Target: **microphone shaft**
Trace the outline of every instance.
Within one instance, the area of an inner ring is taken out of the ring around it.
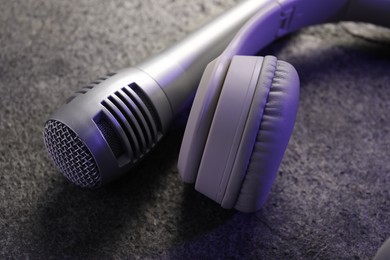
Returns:
[[[239,4],[210,22],[170,48],[155,56],[146,60],[137,67],[146,73],[155,80],[167,96],[170,102],[173,114],[178,112],[190,102],[191,102],[204,70],[207,64],[221,54],[237,32],[243,25],[248,20],[262,8],[276,2],[273,0],[248,0]]]

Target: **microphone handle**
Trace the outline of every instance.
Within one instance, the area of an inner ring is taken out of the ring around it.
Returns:
[[[286,9],[287,13],[281,13],[280,20],[273,21],[279,23],[280,29],[270,36],[266,28],[261,28],[258,40],[254,49],[259,50],[262,42],[269,42],[287,33],[308,25],[320,23],[327,21],[350,20],[357,20],[369,22],[381,25],[389,26],[388,11],[390,7],[390,0],[358,0],[354,1],[340,0],[325,0],[319,1],[303,0],[247,0],[242,2],[196,31],[183,40],[159,54],[136,66],[154,79],[169,99],[172,111],[176,113],[192,99],[206,65],[220,55],[243,25],[251,18],[263,9],[276,8]],[[288,24],[290,28],[284,31],[282,26]],[[289,15],[294,15],[293,19]]]
[[[196,31],[178,43],[159,54],[143,62],[136,67],[144,72],[154,79],[168,97],[173,113],[177,113],[190,102],[192,102],[196,89],[200,81],[203,72],[207,64],[221,54],[238,31],[243,25],[246,22],[262,8],[268,5],[278,3],[274,0],[248,0],[242,2]]]

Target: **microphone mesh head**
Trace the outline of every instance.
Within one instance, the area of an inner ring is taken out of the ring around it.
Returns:
[[[75,184],[84,188],[92,188],[97,187],[100,183],[100,175],[95,161],[92,155],[88,149],[78,136],[68,127],[64,124],[55,120],[48,120],[44,128],[44,140],[47,151],[54,162],[66,178]]]

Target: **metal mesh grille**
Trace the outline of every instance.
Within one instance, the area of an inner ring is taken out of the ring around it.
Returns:
[[[87,188],[93,188],[99,185],[100,181],[100,175],[96,164],[90,152],[77,135],[69,128],[61,122],[54,120],[49,120],[46,124],[44,130],[44,139],[46,148],[52,159],[65,177],[76,185]]]

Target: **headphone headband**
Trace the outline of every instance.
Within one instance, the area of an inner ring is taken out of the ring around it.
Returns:
[[[261,49],[275,40],[282,36],[307,26],[324,23],[344,20],[368,22],[389,27],[390,27],[390,19],[387,17],[390,13],[390,1],[384,0],[357,0],[353,1],[347,0],[331,0],[323,1],[301,0],[279,0],[270,2],[251,18],[238,32],[232,41],[221,55],[230,58],[235,55],[254,55]]]

